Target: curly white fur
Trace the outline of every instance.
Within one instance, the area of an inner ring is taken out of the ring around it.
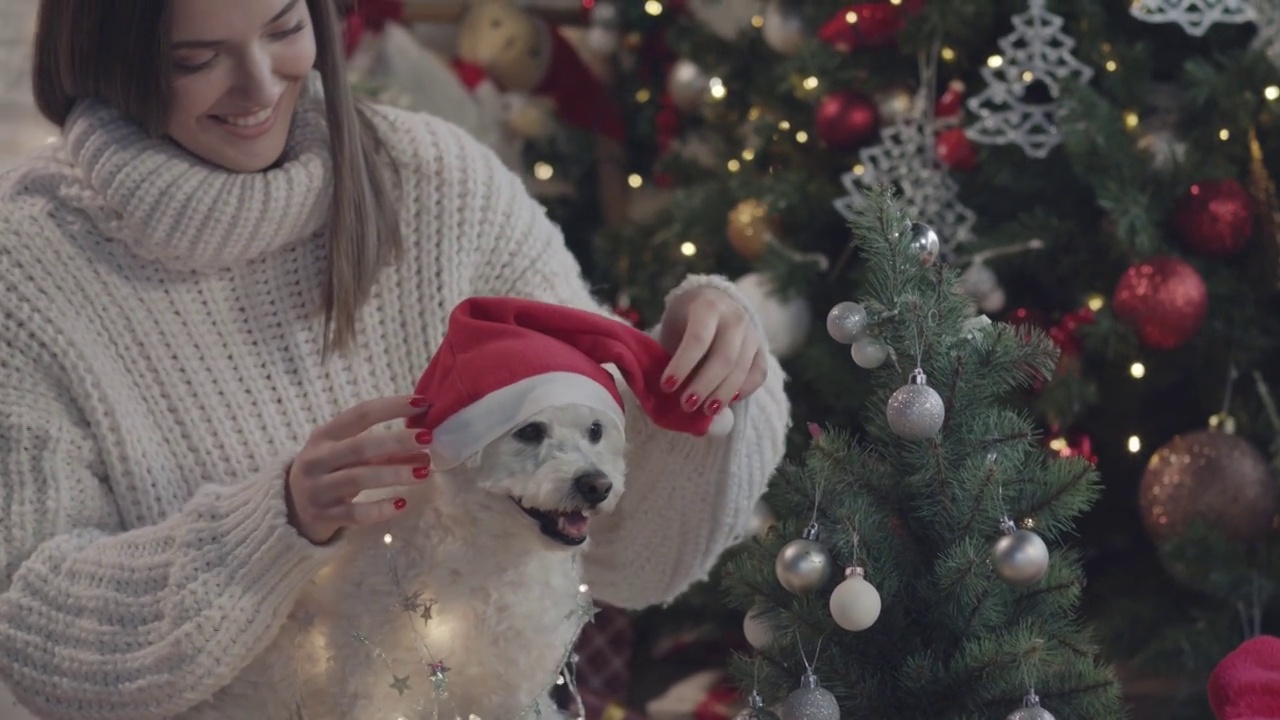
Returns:
[[[547,694],[585,617],[579,557],[590,541],[574,548],[548,538],[520,507],[565,511],[588,507],[574,489],[574,478],[586,472],[599,472],[613,485],[608,498],[587,514],[611,512],[624,490],[624,431],[598,411],[575,405],[550,408],[525,421],[545,423],[547,439],[534,444],[516,437],[514,430],[495,441],[463,467],[436,475],[421,485],[380,494],[406,497],[409,509],[387,525],[349,531],[340,557],[319,576],[301,598],[290,622],[264,654],[213,699],[216,704],[244,697],[243,717],[299,717],[329,720],[417,720],[431,718],[502,720],[536,716],[531,707],[536,701],[544,717],[560,717]],[[429,663],[444,662],[447,698],[435,698]],[[592,423],[603,423],[603,435],[596,443],[589,438]],[[269,694],[280,700],[278,707],[262,708],[260,698]]]

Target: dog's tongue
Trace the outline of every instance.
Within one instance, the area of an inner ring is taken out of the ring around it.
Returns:
[[[566,513],[557,514],[557,530],[561,533],[567,536],[576,538],[586,536],[589,520],[582,512],[576,511]]]

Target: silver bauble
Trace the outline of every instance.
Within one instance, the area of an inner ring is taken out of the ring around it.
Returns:
[[[1043,708],[1039,707],[1031,707],[1027,708],[1021,708],[1008,715],[1007,720],[1055,720],[1053,715]]]
[[[779,706],[781,720],[840,720],[840,709],[835,697],[827,690],[819,685],[816,677],[810,672],[805,675],[800,688],[792,692]]]
[[[878,618],[882,607],[881,597],[876,589],[859,572],[850,575],[835,588],[829,600],[829,611],[836,624],[848,631],[859,632],[867,629],[873,625]]]
[[[889,347],[877,337],[868,334],[864,334],[857,337],[851,345],[851,356],[856,365],[862,368],[870,370],[880,367],[889,358]]]
[[[967,267],[959,279],[964,292],[971,297],[979,300],[994,291],[1000,288],[999,280],[994,270],[981,261],[975,261]]]
[[[804,531],[804,537],[788,542],[778,554],[775,564],[775,572],[781,585],[789,591],[796,594],[811,592],[823,586],[831,576],[833,561],[827,549],[817,541],[818,535],[816,525],[811,525]]]
[[[930,266],[938,259],[941,247],[939,237],[933,228],[923,223],[913,222],[910,229],[909,244],[910,251],[917,257],[922,265]]]
[[[1007,297],[1005,291],[1001,288],[997,287],[996,289],[984,296],[978,299],[978,304],[981,311],[988,314],[999,314],[1004,308],[1007,301]]]
[[[770,0],[765,10],[763,18],[762,36],[766,44],[778,54],[786,56],[796,54],[809,36],[801,15],[781,0]]]
[[[1008,584],[1021,587],[1030,586],[1040,581],[1048,571],[1050,558],[1048,548],[1040,536],[1030,530],[1020,529],[1001,536],[994,544],[992,559],[997,574]]]
[[[740,712],[735,718],[735,720],[780,720],[779,716],[775,713],[765,708],[762,700],[758,692],[753,691],[750,696],[748,702],[748,707]]]
[[[762,617],[763,607],[756,605],[744,616],[743,629],[745,638],[752,647],[758,650],[762,650],[772,644],[774,637],[773,629],[765,621]]]
[[[756,502],[753,510],[752,527],[752,534],[758,537],[765,537],[773,527],[777,525],[777,520],[771,508],[761,499]]]
[[[851,344],[865,331],[868,325],[868,318],[865,308],[858,303],[846,301],[837,304],[829,311],[826,322],[827,330],[832,339],[843,344]]]
[[[673,65],[668,76],[667,89],[673,103],[680,109],[687,112],[697,109],[709,93],[710,89],[710,78],[698,64],[686,58],[680,58]]]
[[[917,441],[937,437],[945,418],[945,408],[942,399],[936,391],[927,385],[927,379],[922,371],[917,370],[912,373],[909,383],[900,388],[891,395],[887,407],[887,420],[894,433],[906,440]]]

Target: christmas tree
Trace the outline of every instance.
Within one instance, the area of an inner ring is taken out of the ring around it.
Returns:
[[[1097,493],[1095,468],[1081,458],[1056,458],[1037,443],[1034,425],[1024,413],[1000,400],[1012,389],[1049,376],[1059,353],[1047,336],[976,316],[956,271],[941,264],[918,240],[932,229],[914,223],[885,196],[873,196],[854,218],[854,240],[868,279],[857,299],[832,307],[826,324],[831,337],[848,347],[871,335],[891,359],[869,374],[872,387],[860,438],[811,426],[814,441],[800,462],[783,470],[768,498],[782,519],[772,531],[731,563],[727,586],[736,605],[749,612],[747,630],[759,656],[741,667],[742,681],[764,698],[778,700],[782,718],[881,717],[1091,719],[1122,718],[1118,684],[1075,617],[1084,579],[1078,557],[1059,542]]]
[[[1148,673],[1166,679],[1153,694],[1202,695],[1207,671],[1245,636],[1278,630],[1275,489],[1278,417],[1268,388],[1277,381],[1279,239],[1273,171],[1280,159],[1280,5],[1258,0],[1115,2],[1035,0],[872,0],[860,2],[770,0],[715,26],[706,9],[752,3],[655,0],[618,5],[624,37],[618,88],[631,109],[630,183],[659,199],[643,224],[604,236],[598,247],[620,301],[652,321],[667,287],[687,271],[727,272],[756,301],[791,379],[796,458],[809,446],[804,422],[815,418],[856,432],[864,429],[857,411],[873,391],[869,375],[849,368],[850,349],[819,338],[824,311],[873,281],[862,256],[849,250],[847,222],[880,182],[896,185],[910,214],[938,230],[940,257],[961,272],[962,287],[987,316],[1043,329],[1062,353],[1051,377],[1020,394],[1021,401],[1054,453],[1095,462],[1105,482],[1098,504],[1081,519],[1075,542],[1091,580],[1084,598],[1089,619],[1103,625],[1108,654],[1121,662],[1134,700],[1143,700]],[[1179,698],[1153,717],[1205,717],[1205,699]],[[874,369],[887,355],[871,336],[852,346],[855,364]]]

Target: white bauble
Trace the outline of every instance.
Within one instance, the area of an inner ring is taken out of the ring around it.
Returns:
[[[859,575],[853,574],[842,581],[833,591],[829,601],[829,609],[832,617],[838,625],[846,630],[857,632],[865,630],[872,626],[879,617],[882,606],[881,598],[876,588]]]
[[[806,340],[812,320],[810,304],[803,297],[795,296],[782,301],[775,295],[773,283],[769,277],[760,273],[748,273],[735,281],[735,285],[756,312],[763,327],[766,342],[770,351],[779,358],[786,358],[795,352]]]
[[[691,0],[687,5],[690,14],[715,35],[725,40],[733,40],[744,30],[750,27],[752,18],[763,13],[765,4],[764,0]]]
[[[890,353],[888,345],[874,335],[864,334],[856,337],[851,345],[851,357],[859,367],[870,370],[880,367],[888,358]]]
[[[1007,301],[1006,293],[1003,289],[999,287],[978,300],[978,304],[983,313],[992,314],[999,314],[1004,308]]]
[[[744,619],[743,628],[744,634],[748,642],[754,649],[761,650],[771,645],[774,639],[774,632],[761,616],[762,608],[757,606],[747,613]]]
[[[762,34],[766,44],[777,53],[785,56],[795,54],[809,37],[809,33],[800,15],[778,0],[770,0],[765,11]]]

